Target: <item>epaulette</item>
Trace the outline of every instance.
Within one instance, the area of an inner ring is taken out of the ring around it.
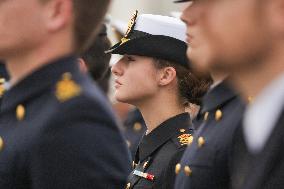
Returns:
[[[81,88],[72,78],[72,74],[68,72],[63,74],[61,80],[59,80],[56,84],[55,95],[59,102],[64,102],[69,100],[75,97],[80,95],[81,93]]]

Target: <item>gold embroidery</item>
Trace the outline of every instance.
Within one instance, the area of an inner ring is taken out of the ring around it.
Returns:
[[[64,102],[76,96],[80,95],[81,91],[81,89],[79,85],[72,80],[72,75],[69,73],[64,73],[61,80],[56,84],[56,90],[55,94],[57,98],[60,102]]]

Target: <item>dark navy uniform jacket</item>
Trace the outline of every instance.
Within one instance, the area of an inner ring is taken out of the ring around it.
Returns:
[[[256,154],[253,154],[249,151],[244,139],[243,130],[242,126],[239,127],[234,138],[234,147],[232,151],[232,157],[233,161],[232,166],[232,189],[279,189],[284,188],[284,149],[283,151],[284,143],[284,109],[282,113],[277,122],[270,137],[266,143],[261,151]]]
[[[42,67],[19,82],[4,94],[1,110],[0,121],[0,189],[110,189],[123,188],[131,167],[129,155],[125,142],[121,135],[112,112],[103,95],[88,77],[80,73],[77,64],[77,59],[72,57],[66,57]]]
[[[225,82],[222,82],[207,93],[203,100],[203,106],[200,113],[199,118],[196,123],[197,129],[194,135],[193,143],[189,145],[184,154],[181,161],[177,166],[177,175],[175,186],[176,189],[228,189],[230,186],[230,149],[232,142],[233,135],[241,118],[243,106],[240,99],[234,91],[227,86]]]
[[[192,133],[190,117],[188,113],[184,113],[173,117],[167,120],[161,124],[151,132],[147,135],[144,136],[139,146],[134,164],[134,169],[129,177],[129,182],[126,187],[126,189],[172,189],[174,185],[175,175],[175,165],[180,159],[188,143],[190,143],[192,138]]]
[[[6,66],[4,62],[0,60],[0,106],[1,104],[1,100],[3,95],[6,90],[6,86],[8,81],[9,81],[9,76],[8,72],[6,68]]]
[[[140,111],[136,108],[134,109],[128,113],[126,120],[124,122],[124,134],[133,159],[134,159],[138,146],[140,142],[146,131],[146,125]]]

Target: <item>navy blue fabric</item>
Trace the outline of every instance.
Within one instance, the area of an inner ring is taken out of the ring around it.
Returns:
[[[28,76],[13,87],[4,94],[1,108],[0,123],[0,136],[4,142],[4,146],[0,151],[0,189],[7,189],[108,189],[121,188],[125,185],[127,176],[131,170],[130,156],[123,138],[118,127],[113,113],[106,99],[99,90],[87,76],[80,73],[77,64],[77,59],[74,57],[66,57],[48,64]],[[55,97],[56,85],[62,78],[62,74],[67,72],[72,75],[71,79],[81,88],[81,93],[77,96],[62,102]],[[25,115],[23,120],[18,120],[16,116],[16,109],[19,104],[25,106]]]

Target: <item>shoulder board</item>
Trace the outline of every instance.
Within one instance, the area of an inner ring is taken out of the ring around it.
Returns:
[[[59,80],[56,84],[56,86],[55,95],[59,102],[64,102],[69,100],[75,97],[80,95],[81,93],[81,89],[80,85],[77,84],[72,78],[72,77],[71,73],[64,73],[62,76],[61,80]]]

